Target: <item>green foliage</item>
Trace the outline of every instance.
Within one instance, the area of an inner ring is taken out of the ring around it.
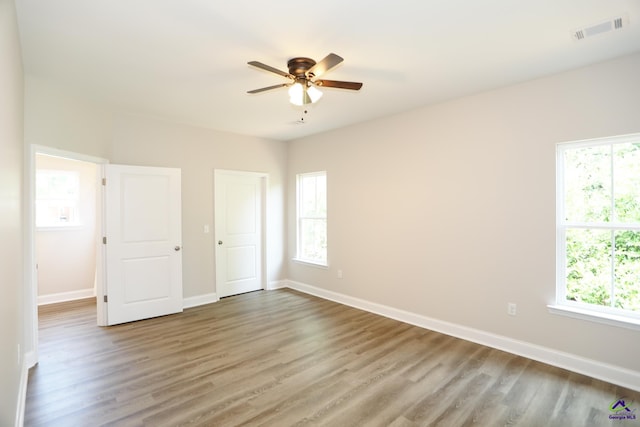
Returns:
[[[567,232],[566,248],[567,258],[567,299],[585,303],[609,306],[611,297],[610,286],[610,274],[608,278],[605,273],[611,269],[610,250],[610,237],[606,240],[610,233],[597,230],[574,229]]]
[[[566,287],[568,300],[640,312],[640,144],[622,144],[572,149],[565,152],[565,218],[581,226],[567,229],[566,236]],[[602,224],[609,224],[609,228],[602,228]]]

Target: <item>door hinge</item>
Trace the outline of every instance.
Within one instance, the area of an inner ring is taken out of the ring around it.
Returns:
[[[108,296],[106,295],[104,295],[103,298],[104,303],[107,303],[108,301]]]
[[[102,240],[103,244],[107,244],[107,238],[106,236],[102,238]]]
[[[102,178],[102,185],[105,186],[106,186],[106,178]]]

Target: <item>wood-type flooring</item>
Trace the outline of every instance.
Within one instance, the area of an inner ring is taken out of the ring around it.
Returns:
[[[213,304],[187,309],[183,313],[110,327],[96,327],[95,300],[85,300],[40,307],[40,362],[29,374],[24,426],[86,427],[111,426],[393,426],[639,426],[640,420],[611,420],[610,415],[635,414],[640,408],[640,393],[508,353],[413,326],[291,290],[261,291],[230,297]],[[610,407],[622,399],[627,409]]]

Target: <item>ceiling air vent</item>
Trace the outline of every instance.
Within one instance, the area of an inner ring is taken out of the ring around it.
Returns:
[[[589,26],[574,30],[572,34],[573,39],[577,41],[583,40],[586,38],[615,30],[620,30],[628,25],[628,17],[625,15],[623,15]]]

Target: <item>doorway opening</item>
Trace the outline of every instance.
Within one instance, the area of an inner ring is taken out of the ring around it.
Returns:
[[[38,308],[40,304],[68,301],[95,296],[98,290],[102,264],[102,255],[99,249],[98,237],[102,232],[102,192],[100,184],[103,165],[109,162],[105,159],[38,145],[31,145],[25,159],[26,217],[28,221],[25,230],[25,273],[26,291],[25,321],[32,335],[26,339],[29,347],[26,352],[27,365],[31,367],[38,363]]]
[[[96,298],[96,259],[99,228],[98,190],[99,168],[96,163],[77,160],[40,153],[35,154],[35,252],[37,268],[38,306],[88,298]]]

